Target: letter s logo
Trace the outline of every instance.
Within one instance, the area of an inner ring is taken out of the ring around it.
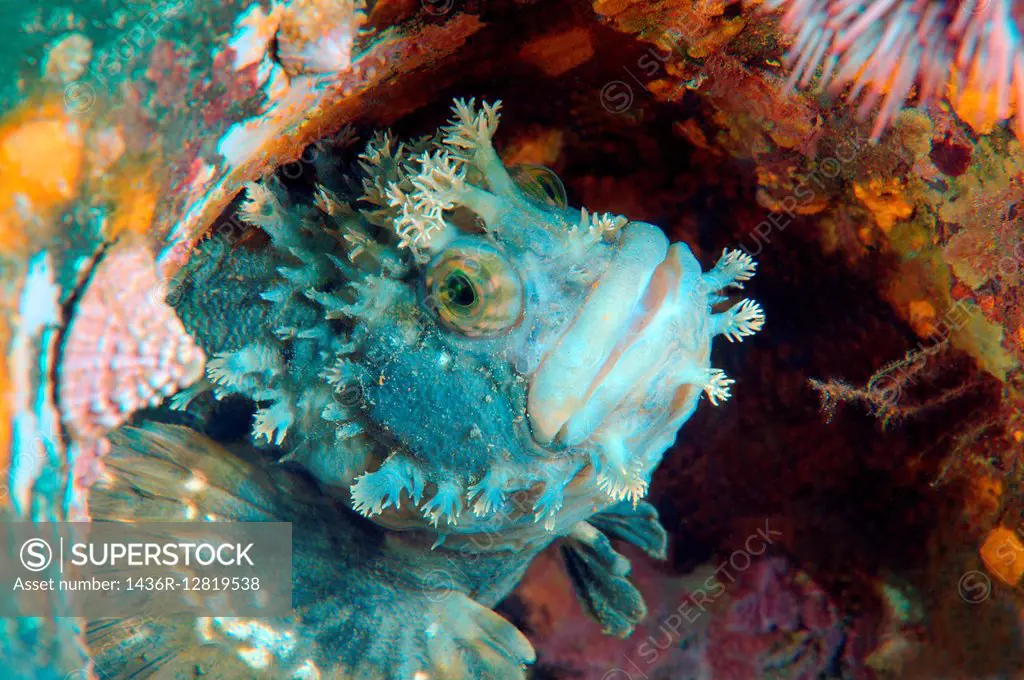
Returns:
[[[47,568],[52,561],[52,550],[48,543],[44,540],[39,538],[34,538],[26,541],[22,546],[20,552],[20,559],[24,567],[30,571],[39,572]]]

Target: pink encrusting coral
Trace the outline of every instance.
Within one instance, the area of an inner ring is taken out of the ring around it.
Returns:
[[[75,308],[75,314],[64,343],[58,376],[61,413],[76,440],[94,440],[125,421],[135,411],[155,404],[201,377],[205,366],[205,355],[188,334],[172,308],[164,300],[167,291],[156,273],[152,254],[142,246],[126,247],[118,246],[99,263]]]
[[[950,100],[975,128],[986,132],[991,120],[1007,120],[1016,113],[1015,133],[1024,140],[1024,41],[1021,34],[1024,23],[1024,3],[1019,0],[964,0],[958,3],[945,0],[769,0],[768,8],[785,8],[781,26],[796,37],[787,55],[792,67],[790,85],[808,86],[821,65],[821,84],[834,92],[852,84],[851,99],[863,96],[857,112],[862,118],[881,102],[871,135],[876,141],[917,85],[917,99],[924,104],[939,98],[949,89]]]

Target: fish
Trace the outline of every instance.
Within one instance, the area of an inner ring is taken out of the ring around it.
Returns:
[[[742,340],[763,329],[765,312],[753,299],[732,299],[756,273],[756,262],[742,250],[729,250],[706,272],[685,242],[672,243],[656,225],[570,206],[538,188],[538,172],[509,172],[493,147],[502,104],[455,100],[449,123],[423,139],[399,140],[382,131],[309,188],[272,176],[248,185],[238,216],[261,236],[233,246],[213,237],[199,244],[167,293],[167,301],[206,360],[203,378],[113,433],[88,498],[90,515],[98,521],[292,521],[294,614],[275,618],[172,616],[92,621],[85,636],[102,677],[240,677],[430,679],[523,678],[536,653],[524,635],[492,609],[513,590],[533,558],[558,540],[581,605],[607,634],[626,637],[647,612],[642,596],[629,581],[630,563],[610,542],[624,540],[660,560],[667,555],[667,536],[654,507],[644,500],[655,468],[703,399],[716,406],[729,398],[734,381],[710,362],[713,339]],[[197,474],[206,484],[186,485]]]

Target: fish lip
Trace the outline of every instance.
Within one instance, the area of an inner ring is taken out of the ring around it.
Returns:
[[[644,395],[650,394],[652,384],[662,378],[660,371],[675,357],[675,351],[667,340],[672,327],[664,323],[664,313],[672,315],[678,306],[679,293],[685,274],[678,244],[674,244],[643,286],[643,292],[632,310],[628,330],[616,336],[611,353],[589,387],[580,408],[564,424],[555,440],[566,446],[576,446],[598,437],[609,419],[621,410],[638,406]],[[648,334],[657,339],[665,339],[662,351],[645,359],[639,379],[634,376],[624,358],[641,342],[648,340]],[[599,392],[604,386],[612,384],[624,375],[629,379],[630,388],[622,391],[603,409],[597,408],[602,415],[593,428],[587,427],[586,414],[601,396]],[[664,406],[667,411],[672,409],[667,400]]]
[[[606,308],[600,306],[605,300],[589,295],[573,321],[544,356],[531,380],[527,405],[527,414],[535,441],[546,448],[566,448],[581,442],[567,436],[566,426],[590,404],[595,392],[609,377],[615,376],[615,362],[641,338],[649,323],[672,299],[682,277],[682,264],[674,266],[679,260],[678,244],[671,246],[662,231],[656,227],[642,223],[632,223],[623,234],[635,228],[634,236],[638,244],[632,252],[620,250],[598,284],[608,279],[613,304]],[[571,391],[570,398],[556,398],[550,394],[550,384],[557,379],[558,368],[571,375],[573,371],[587,376],[581,382],[586,388]],[[614,331],[602,333],[597,337],[587,334],[582,342],[577,324],[591,323],[602,316],[623,322]],[[598,356],[598,361],[574,365],[574,352],[558,349],[575,332],[580,352]],[[660,286],[661,294],[652,299],[652,285]],[[675,268],[675,277],[666,277],[666,270]],[[661,358],[653,358],[651,366],[662,363]],[[549,375],[541,377],[546,369]]]

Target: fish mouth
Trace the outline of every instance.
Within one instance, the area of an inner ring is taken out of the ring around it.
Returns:
[[[595,440],[621,446],[657,422],[675,421],[674,413],[695,400],[697,393],[685,384],[689,365],[708,363],[708,346],[697,339],[707,336],[699,306],[705,300],[698,287],[687,287],[686,282],[699,282],[700,266],[684,244],[672,244],[656,226],[632,222],[623,232],[620,248],[608,269],[589,294],[574,321],[542,359],[531,380],[526,409],[535,440],[544,447],[557,448],[578,446]]]

